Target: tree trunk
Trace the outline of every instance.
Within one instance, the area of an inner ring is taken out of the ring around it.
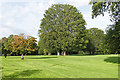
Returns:
[[[23,53],[21,56],[21,60],[24,60]]]
[[[57,56],[60,56],[60,52],[57,52]]]
[[[7,56],[7,54],[5,54],[5,59]]]
[[[66,52],[64,52],[64,56],[66,56]]]
[[[51,53],[48,53],[48,55],[51,55]]]
[[[63,55],[63,52],[60,54]]]

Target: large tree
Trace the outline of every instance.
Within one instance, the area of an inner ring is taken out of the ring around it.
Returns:
[[[12,52],[18,52],[19,51],[21,55],[21,59],[25,59],[23,57],[23,54],[27,54],[25,53],[35,51],[36,47],[36,42],[35,38],[30,36],[26,36],[23,34],[19,35],[17,35],[13,36],[13,40],[11,44],[10,43],[12,50]]]
[[[37,46],[35,38],[31,36],[26,36],[23,34],[19,34],[21,35],[10,35],[8,38],[4,37],[0,40],[0,42],[2,45],[0,48],[3,50],[1,50],[3,55],[4,53],[5,55],[8,54],[14,54],[12,53],[18,54],[22,54],[22,58],[24,53],[25,54],[35,52],[36,49],[37,51],[38,47],[39,46]]]
[[[105,14],[103,13],[108,11],[111,17],[111,19],[110,19],[113,23],[113,25],[109,26],[109,28],[106,33],[107,33],[106,36],[107,37],[106,40],[107,38],[106,43],[107,45],[109,50],[107,50],[111,53],[119,53],[120,51],[120,36],[119,38],[120,34],[120,1],[116,2],[90,2],[90,3],[92,6],[92,18],[94,18],[101,14],[103,15]]]
[[[110,29],[106,30],[106,38],[105,42],[107,46],[106,48],[108,49],[106,49],[108,53],[120,53],[120,20],[118,23],[117,21],[114,25],[110,25],[112,26],[108,28]]]
[[[45,11],[44,18],[42,19],[39,32],[40,36],[40,41],[41,45],[44,44],[44,49],[46,49],[48,53],[53,52],[51,51],[56,51],[58,56],[59,54],[60,56],[60,52],[64,52],[64,55],[66,55],[66,52],[69,52],[69,50],[73,50],[76,51],[81,50],[86,47],[85,42],[85,38],[84,40],[85,33],[84,35],[85,31],[85,25],[86,23],[84,19],[83,20],[83,15],[78,11],[76,7],[70,5],[64,4],[56,4],[52,5],[49,9]]]
[[[87,34],[89,42],[87,46],[87,50],[91,53],[98,52],[103,52],[103,47],[102,47],[104,43],[105,37],[104,31],[101,30],[97,28],[91,28],[87,30],[88,32],[88,34]]]

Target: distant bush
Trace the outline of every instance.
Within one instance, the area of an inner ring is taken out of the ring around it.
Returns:
[[[0,65],[0,69],[3,69],[5,67],[1,66]]]
[[[85,54],[85,52],[84,51],[80,51],[77,53],[81,54]]]

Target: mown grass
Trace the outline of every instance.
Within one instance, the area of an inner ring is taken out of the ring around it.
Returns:
[[[118,61],[117,59],[118,55],[91,55],[89,56],[55,56],[24,56],[25,59],[23,60],[19,59],[22,57],[18,56],[7,56],[6,60],[3,55],[2,60],[2,77],[5,78],[118,78]]]

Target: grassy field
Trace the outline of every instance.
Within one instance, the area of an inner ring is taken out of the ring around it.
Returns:
[[[118,78],[118,65],[117,61],[118,57],[117,55],[92,55],[87,56],[53,56],[24,56],[25,59],[23,60],[20,59],[20,56],[7,56],[6,60],[3,55],[2,59],[2,69],[3,67],[2,73],[2,77],[5,78]]]

